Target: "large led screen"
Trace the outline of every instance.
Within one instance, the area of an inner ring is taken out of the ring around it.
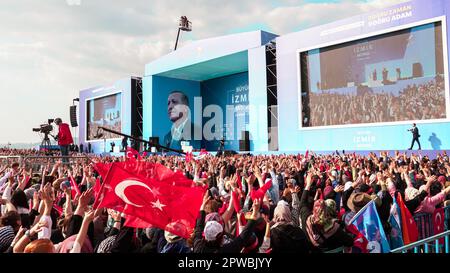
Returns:
[[[391,122],[446,119],[446,93],[443,48],[443,38],[441,22],[436,22],[341,44],[299,52],[300,92],[299,109],[301,109],[301,116],[300,127],[317,127],[343,125],[382,123]]]

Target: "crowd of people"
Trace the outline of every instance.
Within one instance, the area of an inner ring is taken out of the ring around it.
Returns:
[[[443,80],[438,77],[436,79],[424,84],[407,86],[405,89],[399,92],[399,96],[395,96],[388,92],[376,93],[366,92],[356,95],[351,94],[321,93],[311,93],[309,100],[309,118],[304,125],[309,127],[320,126],[368,123],[390,122],[414,120],[420,120],[441,119],[446,118],[445,97],[445,84]]]
[[[38,172],[33,171],[27,162],[0,162],[0,192],[1,196],[0,239],[0,252],[15,253],[190,253],[302,253],[327,252],[342,247],[349,252],[357,252],[355,245],[356,234],[349,229],[349,220],[371,200],[375,200],[376,208],[386,234],[390,234],[392,228],[388,220],[394,197],[401,195],[411,214],[432,213],[437,208],[447,206],[450,199],[450,169],[448,155],[444,152],[435,158],[396,152],[393,156],[386,153],[368,155],[348,154],[344,152],[325,155],[319,155],[314,153],[293,155],[232,155],[220,157],[209,155],[189,161],[181,156],[148,155],[139,160],[161,164],[175,172],[181,172],[198,186],[208,187],[200,206],[194,231],[188,239],[156,227],[136,228],[124,226],[127,215],[109,208],[92,209],[94,201],[93,189],[104,179],[95,169],[95,162],[119,162],[127,160],[126,156],[120,157],[103,157],[92,155],[85,159],[77,158],[67,164],[57,161],[53,164],[43,162]],[[28,150],[0,149],[0,155],[11,155],[36,153]],[[69,181],[71,176],[81,191],[74,198]]]

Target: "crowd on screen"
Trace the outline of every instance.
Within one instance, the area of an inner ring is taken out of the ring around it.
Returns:
[[[14,253],[123,253],[127,252],[166,253],[299,253],[326,252],[342,247],[348,252],[365,251],[357,248],[359,232],[351,229],[349,220],[373,200],[384,231],[388,238],[394,233],[390,220],[392,206],[396,198],[402,198],[410,214],[432,213],[438,208],[448,205],[450,194],[450,169],[448,156],[445,152],[434,158],[418,155],[372,153],[368,156],[340,153],[321,155],[310,152],[306,154],[254,156],[250,155],[234,155],[218,157],[209,155],[190,160],[181,156],[150,155],[138,160],[158,163],[175,172],[179,172],[193,181],[195,186],[208,188],[199,207],[194,231],[188,239],[156,227],[132,228],[124,225],[127,215],[109,208],[91,209],[95,200],[93,190],[104,180],[94,166],[95,162],[121,162],[129,159],[125,157],[102,157],[90,155],[88,159],[74,159],[69,164],[55,163],[41,163],[39,172],[33,172],[30,165],[26,163],[0,161],[0,190],[1,198],[0,251]],[[37,153],[31,150],[0,149],[0,155],[23,155]],[[73,196],[74,184],[66,183],[71,176],[81,192]]]
[[[120,117],[119,119],[111,121],[107,121],[103,120],[99,122],[89,122],[88,127],[89,127],[88,132],[88,139],[91,140],[100,139],[107,138],[105,139],[119,138],[118,136],[109,132],[103,132],[101,136],[98,135],[99,131],[98,131],[100,126],[106,127],[112,130],[117,131],[121,131],[121,122]]]
[[[446,118],[445,97],[445,83],[440,77],[435,78],[437,79],[424,84],[408,86],[398,94],[400,96],[394,96],[390,93],[372,93],[368,91],[358,95],[329,93],[311,93],[309,98],[310,112],[310,121],[306,120],[304,126],[322,126],[351,124],[368,123],[391,122],[413,120],[418,120],[441,119]]]

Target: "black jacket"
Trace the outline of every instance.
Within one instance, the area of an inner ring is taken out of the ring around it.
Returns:
[[[412,130],[413,138],[419,138],[420,136],[419,131],[417,127],[415,127],[410,130]]]
[[[290,224],[283,224],[271,229],[270,234],[270,240],[272,249],[271,254],[286,253],[297,253],[301,254],[305,253],[309,253],[313,251],[313,247],[309,241],[306,235],[301,228],[295,226]]]

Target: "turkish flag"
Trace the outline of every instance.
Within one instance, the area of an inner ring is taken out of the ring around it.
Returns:
[[[93,188],[94,192],[94,196],[97,197],[100,192],[101,188],[101,182],[100,177],[97,177],[96,180],[95,184]]]
[[[367,253],[368,251],[367,249],[368,241],[362,233],[358,230],[354,224],[352,224],[345,227],[347,232],[353,234],[354,239],[354,243],[352,247],[346,252],[353,253]]]
[[[155,179],[158,181],[172,185],[180,186],[191,187],[195,185],[193,181],[184,176],[182,172],[175,172],[164,166],[158,163],[154,163],[145,161],[136,161],[132,162],[122,162],[114,163],[126,170],[144,178],[148,178]]]
[[[256,191],[252,189],[250,193],[251,199],[253,200],[258,199],[262,199],[269,188],[270,189],[272,186],[272,181],[271,179],[267,181],[262,187],[257,190]]]
[[[432,216],[433,222],[433,231],[435,235],[439,234],[445,231],[445,213],[444,208],[439,208],[435,210]],[[444,238],[441,238],[439,241],[440,244],[444,244]]]
[[[175,172],[164,166],[158,163],[155,163],[144,161],[129,160],[124,162],[104,163],[97,163],[93,166],[99,173],[102,177],[104,182],[108,174],[109,170],[113,164],[118,166],[123,169],[129,172],[141,177],[143,179],[149,179],[147,178],[155,179],[163,183],[167,183],[167,184],[185,187],[191,187],[195,185],[193,181],[184,176],[181,172]],[[105,183],[100,185],[100,189],[95,189],[95,197],[94,208],[97,208],[100,203],[107,192],[108,193],[111,189],[109,185],[106,185],[104,188]],[[124,208],[119,207],[115,210],[120,210]]]
[[[402,196],[399,194],[397,194],[397,202],[401,212],[401,222],[404,245],[407,245],[416,242],[418,239],[418,229],[415,221],[410,212],[404,203]]]
[[[240,174],[237,170],[236,176],[237,174],[237,184],[238,188],[242,190],[242,179]]]
[[[232,196],[234,208],[236,213],[239,213],[241,211],[240,198],[236,191],[232,191]]]
[[[139,155],[139,152],[134,149],[130,147],[129,146],[126,150],[126,158],[133,161],[136,160],[136,156],[135,158],[136,155],[139,160],[141,159],[140,153]]]
[[[305,154],[305,159],[308,159],[309,154],[309,150],[307,150]]]
[[[95,163],[93,166],[94,168],[104,180],[110,167],[112,163]]]
[[[147,223],[188,239],[194,230],[196,220],[198,213],[206,188],[202,187],[195,187],[177,186],[175,180],[172,184],[149,177],[147,178],[128,171],[121,167],[117,164],[113,164],[102,186],[102,190],[96,203],[98,208],[107,207],[138,218]]]
[[[104,181],[107,176],[108,171],[111,167],[114,164],[128,171],[144,178],[150,178],[155,179],[161,182],[168,183],[172,185],[180,186],[191,187],[195,185],[193,181],[184,176],[182,172],[175,172],[164,166],[158,163],[154,163],[145,161],[128,161],[124,162],[104,163],[97,163],[94,165],[95,169],[99,172],[102,177]]]
[[[208,151],[207,153],[206,149],[201,149],[200,152],[199,156],[200,155],[208,155]]]
[[[70,176],[71,193],[72,199],[75,199],[77,195],[80,195],[81,193],[80,188],[79,190],[78,184],[77,184],[72,176]]]
[[[128,227],[141,228],[143,229],[152,227],[153,226],[149,223],[137,217],[130,215],[126,215],[125,218],[126,219],[124,225],[124,226]]]

